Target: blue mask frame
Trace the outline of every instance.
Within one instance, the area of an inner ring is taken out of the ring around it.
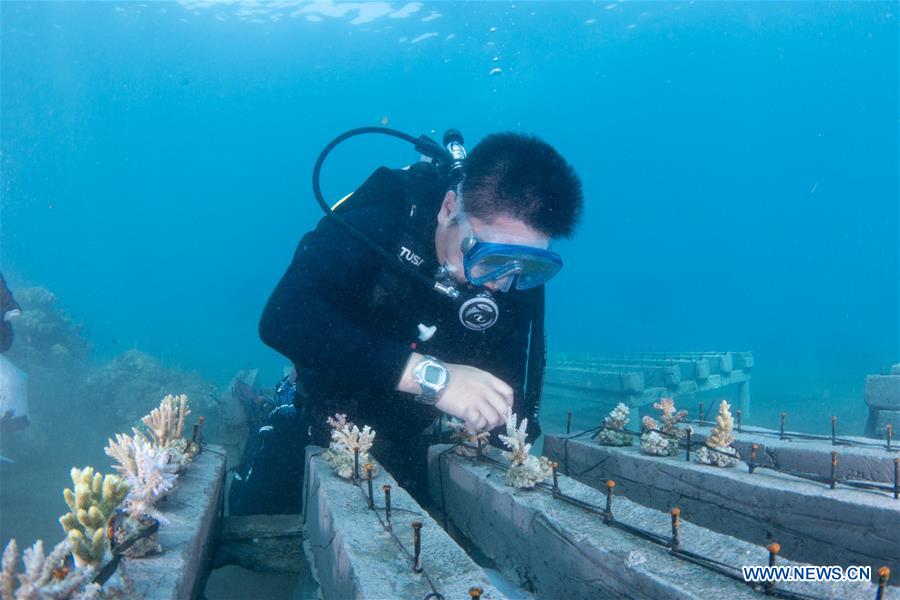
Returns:
[[[559,255],[549,250],[530,246],[475,241],[463,254],[463,261],[466,280],[475,285],[482,286],[489,282],[511,277],[502,291],[508,291],[514,277],[516,290],[530,289],[545,284],[561,270],[563,262]]]

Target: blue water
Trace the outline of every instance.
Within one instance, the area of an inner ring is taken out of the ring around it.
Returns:
[[[222,383],[242,367],[258,366],[271,382],[286,361],[260,343],[255,330],[263,304],[291,258],[297,239],[321,217],[310,193],[311,166],[322,145],[347,128],[383,123],[416,134],[460,127],[470,145],[497,129],[533,132],[555,145],[583,178],[588,209],[575,240],[558,244],[567,266],[550,287],[548,324],[551,350],[751,349],[756,353],[753,400],[774,411],[787,403],[811,414],[838,413],[861,425],[866,415],[861,393],[864,376],[900,359],[900,282],[898,193],[898,3],[725,3],[559,2],[306,5],[288,1],[269,4],[2,2],[2,269],[14,287],[38,283],[54,291],[90,334],[98,361],[134,347]],[[348,144],[329,163],[322,184],[331,197],[343,196],[379,164],[401,166],[417,157],[401,143],[377,139]]]

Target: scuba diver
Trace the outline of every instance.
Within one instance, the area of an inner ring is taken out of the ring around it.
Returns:
[[[27,376],[2,354],[12,347],[14,335],[12,321],[22,313],[20,307],[14,298],[1,272],[0,275],[0,433],[8,433],[25,429],[29,424],[27,397]],[[0,455],[0,462],[12,462],[11,460]]]
[[[486,137],[467,155],[459,131],[447,131],[443,146],[425,136],[414,138],[393,130],[372,127],[354,130],[336,138],[321,154],[313,172],[313,189],[326,216],[300,240],[292,261],[267,302],[258,327],[262,341],[292,361],[297,377],[279,384],[273,415],[282,422],[261,429],[260,455],[236,474],[230,504],[232,514],[299,512],[306,443],[328,446],[331,437],[326,417],[339,413],[378,432],[372,454],[420,503],[427,500],[426,448],[439,440],[442,414],[460,418],[472,432],[491,431],[503,424],[508,409],[529,420],[531,442],[539,435],[538,412],[545,359],[544,286],[562,267],[561,257],[550,249],[551,240],[571,237],[583,211],[582,185],[575,171],[553,147],[532,135],[499,132]],[[424,160],[402,169],[378,168],[360,187],[329,209],[317,182],[326,154],[347,138],[365,133],[384,133],[412,142]]]

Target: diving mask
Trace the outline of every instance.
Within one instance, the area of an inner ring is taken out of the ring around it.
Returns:
[[[496,282],[498,291],[507,292],[515,282],[516,289],[524,290],[536,287],[544,284],[559,272],[563,265],[561,257],[547,248],[528,244],[502,243],[487,242],[479,239],[464,212],[460,211],[459,219],[461,227],[469,229],[461,242],[461,248],[466,279],[471,283],[478,286],[484,286],[489,283]]]

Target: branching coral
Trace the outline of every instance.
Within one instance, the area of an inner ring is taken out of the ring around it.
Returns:
[[[5,600],[92,600],[100,597],[101,589],[99,585],[90,583],[95,573],[94,567],[72,568],[66,567],[66,557],[73,549],[71,541],[65,540],[56,545],[49,555],[44,555],[43,542],[39,540],[32,547],[25,550],[23,560],[25,571],[17,574],[18,550],[16,542],[13,538],[9,543],[3,553],[0,577],[0,599]]]
[[[149,430],[152,440],[155,445],[166,448],[170,447],[175,441],[182,438],[185,417],[190,413],[187,403],[187,396],[183,394],[177,396],[166,395],[158,407],[153,409],[149,415],[145,416],[142,420]]]
[[[91,565],[96,567],[103,561],[106,550],[107,536],[106,524],[112,513],[128,494],[128,486],[119,476],[97,474],[91,466],[83,469],[73,468],[70,473],[73,483],[74,490],[66,488],[64,492],[64,498],[71,511],[58,519],[73,547],[72,552],[77,566]]]
[[[166,518],[155,508],[155,504],[172,488],[177,477],[175,473],[175,465],[169,462],[169,450],[152,445],[146,438],[136,433],[134,437],[117,433],[115,441],[110,440],[105,452],[119,463],[115,467],[124,477],[130,488],[124,502],[124,507],[129,516],[138,521],[146,515],[162,522],[167,522]]]
[[[447,424],[448,428],[453,432],[451,437],[458,443],[453,452],[459,455],[473,458],[482,455],[486,455],[490,454],[491,447],[489,443],[490,437],[490,432],[483,432],[475,433],[468,430],[461,419],[451,418]]]
[[[685,435],[685,431],[677,425],[688,415],[685,410],[676,411],[672,398],[662,398],[652,406],[662,412],[662,425],[652,418],[648,416],[643,417],[642,422],[641,448],[645,453],[653,455],[675,455],[678,451],[678,441]]]
[[[548,477],[552,471],[549,460],[545,457],[537,457],[530,455],[531,444],[526,443],[528,419],[523,419],[517,428],[517,417],[510,408],[507,412],[506,419],[506,435],[500,434],[499,439],[512,451],[503,453],[504,457],[510,460],[506,478],[507,485],[517,488],[531,488]]]
[[[370,460],[368,452],[372,447],[376,433],[367,425],[360,430],[355,424],[346,420],[346,414],[336,414],[334,418],[328,417],[327,422],[332,428],[330,448],[322,455],[340,477],[347,479],[354,477],[358,450],[358,459],[360,467]]]
[[[185,417],[191,413],[186,395],[182,394],[177,396],[166,395],[158,407],[153,409],[149,415],[143,417],[142,422],[146,426],[153,444],[169,451],[170,461],[180,471],[184,470],[194,455],[192,446],[188,440],[183,439]],[[135,428],[134,432],[137,436],[138,432]]]
[[[652,406],[662,412],[662,431],[667,435],[680,439],[685,435],[685,431],[677,426],[687,415],[687,410],[680,410],[676,411],[673,398],[662,398]]]
[[[604,420],[603,427],[596,436],[598,443],[602,445],[615,446],[629,446],[633,444],[633,436],[625,432],[624,429],[629,419],[630,410],[624,403],[618,403]]]
[[[703,446],[696,452],[696,459],[699,463],[725,467],[732,467],[737,465],[739,461],[738,452],[730,445],[734,442],[733,429],[733,420],[730,410],[730,406],[724,399],[720,404],[719,411],[716,419],[716,423],[713,427]]]

